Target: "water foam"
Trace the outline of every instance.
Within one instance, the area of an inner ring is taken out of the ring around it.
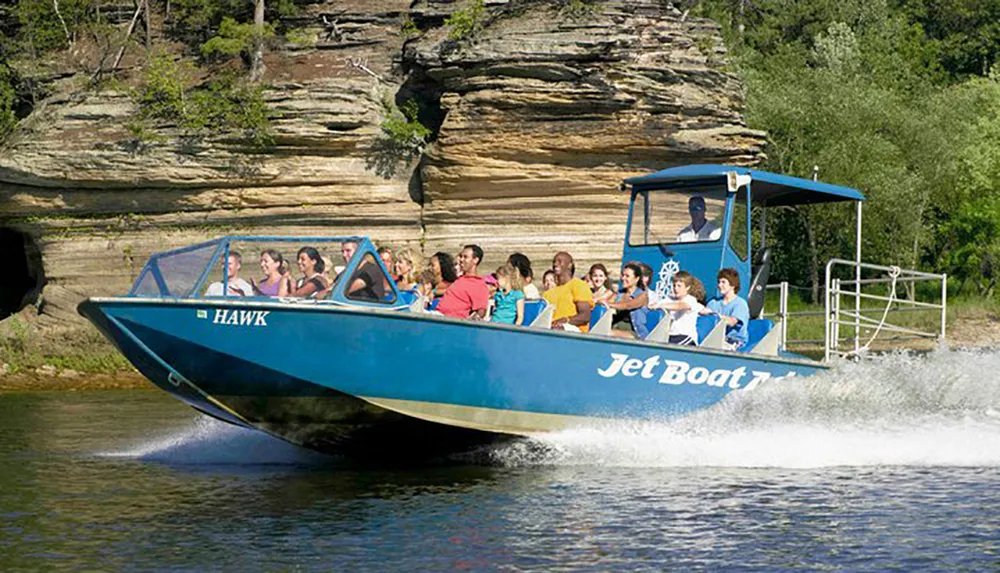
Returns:
[[[493,458],[503,465],[600,465],[630,467],[774,467],[803,468],[840,466],[906,465],[927,466],[1000,466],[1000,353],[940,350],[924,356],[899,353],[872,358],[859,363],[839,363],[831,371],[811,377],[776,380],[747,392],[736,392],[712,408],[680,419],[659,423],[623,423],[600,429],[575,430],[539,436],[532,442],[506,446],[493,452]]]
[[[191,426],[158,438],[146,440],[126,450],[100,453],[105,457],[130,458],[176,465],[311,465],[328,461],[329,457],[300,448],[257,431],[238,427],[204,416],[200,416],[193,421]]]

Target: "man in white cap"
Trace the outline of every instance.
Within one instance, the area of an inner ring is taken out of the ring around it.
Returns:
[[[688,208],[691,219],[691,224],[681,229],[677,236],[677,242],[715,241],[721,237],[721,229],[711,221],[707,220],[705,215],[706,209],[706,204],[703,196],[695,195],[690,198],[688,204]]]

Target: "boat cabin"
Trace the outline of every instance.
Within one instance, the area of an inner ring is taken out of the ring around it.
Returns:
[[[723,268],[734,268],[739,275],[741,286],[739,295],[748,298],[752,319],[760,316],[772,258],[766,246],[766,210],[773,207],[843,201],[863,201],[866,197],[855,189],[747,168],[722,165],[687,165],[625,180],[621,190],[631,192],[630,205],[623,252],[622,264],[635,261],[650,265],[654,272],[650,288],[662,296],[671,291],[671,277],[680,270],[688,271],[702,282],[710,297],[716,290],[716,275]],[[760,234],[756,245],[753,237],[751,213],[755,207],[760,212]]]

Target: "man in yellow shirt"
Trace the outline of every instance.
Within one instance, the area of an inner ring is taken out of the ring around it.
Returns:
[[[592,293],[583,280],[575,277],[575,266],[572,256],[565,252],[558,252],[553,259],[553,270],[555,274],[557,287],[545,291],[543,296],[554,308],[552,328],[587,332],[589,325],[591,309]]]

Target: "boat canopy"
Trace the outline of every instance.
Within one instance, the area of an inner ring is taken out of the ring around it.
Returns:
[[[732,172],[752,179],[751,201],[760,206],[782,206],[823,203],[843,201],[864,201],[866,196],[855,189],[847,187],[742,167],[710,164],[696,164],[665,169],[651,174],[626,179],[624,183],[636,190],[651,190],[716,184],[725,182]]]

